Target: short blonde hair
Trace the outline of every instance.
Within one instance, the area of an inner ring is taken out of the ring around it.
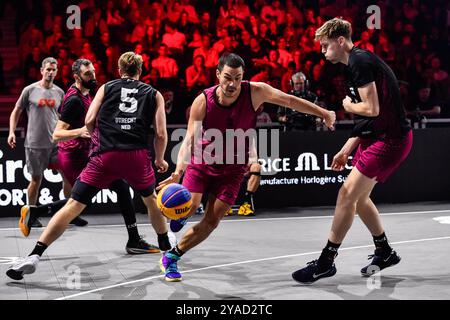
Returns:
[[[351,41],[352,30],[351,23],[341,18],[333,18],[323,24],[320,28],[316,30],[315,37],[315,41],[320,40],[325,37],[333,39],[336,39],[341,36]]]
[[[143,60],[141,55],[137,54],[133,52],[124,52],[120,57],[118,63],[119,68],[121,72],[129,76],[136,76],[142,69]]]

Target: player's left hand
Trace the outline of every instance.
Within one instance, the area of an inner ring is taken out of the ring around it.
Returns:
[[[154,161],[158,173],[163,173],[167,171],[169,166],[168,167],[168,163],[164,160],[163,159],[161,160],[156,159],[155,162]]]
[[[342,102],[343,108],[344,106],[345,111],[350,112],[351,112],[351,108],[352,100],[349,96],[346,96],[344,100]]]
[[[178,173],[174,172],[168,178],[160,182],[156,188],[157,191],[161,190],[163,187],[169,184],[174,183],[179,183],[180,179],[180,175]]]

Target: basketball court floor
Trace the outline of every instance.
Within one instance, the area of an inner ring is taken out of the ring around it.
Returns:
[[[320,280],[312,285],[300,285],[291,278],[291,273],[317,257],[325,243],[331,223],[333,207],[293,208],[278,210],[261,210],[256,217],[227,216],[212,235],[204,242],[183,256],[179,265],[184,281],[177,283],[165,282],[158,264],[161,254],[128,255],[125,251],[127,236],[120,214],[86,216],[89,224],[86,228],[70,227],[63,236],[52,245],[43,256],[36,272],[20,281],[13,281],[5,275],[8,266],[17,258],[28,254],[34,246],[42,230],[33,228],[29,237],[25,239],[17,227],[17,219],[9,218],[0,219],[0,299],[50,300],[54,299],[123,300],[198,300],[312,300],[409,299],[450,299],[450,203],[416,203],[412,204],[383,205],[379,207],[389,240],[402,258],[401,263],[369,278],[360,277],[359,269],[369,262],[368,255],[374,252],[370,235],[358,217],[341,247],[336,263],[338,273],[334,277]],[[156,237],[145,215],[138,214],[139,229],[149,242],[156,243]],[[200,218],[194,215],[187,227]],[[48,219],[42,219],[43,224],[47,223]],[[184,228],[176,237],[184,233]]]

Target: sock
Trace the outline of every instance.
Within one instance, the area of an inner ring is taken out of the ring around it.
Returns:
[[[31,252],[29,256],[36,254],[40,256],[41,257],[44,252],[47,248],[48,246],[45,244],[39,241],[38,241],[35,247],[32,252]]]
[[[169,253],[173,254],[179,257],[181,257],[185,252],[180,249],[179,249],[178,245],[176,246],[169,251]]]
[[[137,225],[136,223],[132,223],[134,224],[126,225],[126,227],[128,234],[129,239],[128,241],[132,243],[138,243],[140,239],[139,233],[138,232]]]
[[[385,232],[378,236],[373,236],[373,240],[376,248],[380,253],[381,251],[382,256],[386,256],[390,254],[392,250],[392,248],[389,244],[387,238],[385,234]]]
[[[163,251],[167,251],[167,250],[171,249],[171,246],[167,231],[166,233],[156,235],[158,236],[158,243],[159,249]]]
[[[330,269],[338,253],[338,248],[339,248],[341,244],[337,244],[332,242],[328,240],[326,247],[323,249],[321,254],[318,260],[319,269],[324,270]]]
[[[253,195],[254,193],[250,191],[246,191],[244,198],[244,202],[248,203],[252,205],[253,201]]]
[[[122,180],[118,180],[113,182],[111,186],[111,190],[115,191],[117,194],[118,203],[125,223],[129,238],[128,242],[135,243],[139,242],[140,238],[138,231],[134,204],[131,197],[129,190],[129,186]]]

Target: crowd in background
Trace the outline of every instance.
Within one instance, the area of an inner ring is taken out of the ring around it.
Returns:
[[[314,41],[315,30],[325,21],[339,15],[353,23],[353,42],[360,47],[374,52],[390,65],[399,80],[404,101],[410,117],[420,116],[417,111],[427,105],[427,117],[448,116],[449,88],[448,66],[449,6],[446,1],[377,1],[381,15],[381,29],[367,29],[367,20],[371,14],[365,11],[374,1],[338,0],[308,0],[302,1],[252,0],[162,0],[158,1],[140,0],[93,0],[71,1],[81,8],[81,29],[68,30],[67,25],[67,2],[62,0],[13,1],[17,9],[16,30],[23,78],[5,86],[10,89],[15,85],[22,87],[40,79],[40,68],[43,57],[52,56],[58,60],[59,68],[56,84],[65,90],[73,83],[71,63],[81,56],[94,62],[98,82],[102,84],[118,76],[117,61],[121,53],[131,50],[142,55],[144,62],[141,80],[162,91],[166,100],[167,118],[169,124],[186,123],[186,111],[195,96],[205,88],[216,83],[215,68],[220,54],[234,52],[242,56],[246,62],[245,79],[266,82],[286,92],[291,90],[290,79],[299,70],[307,76],[310,90],[317,95],[319,104],[337,112],[339,120],[351,118],[343,111],[342,101],[346,94],[345,76],[342,71],[343,65],[334,65],[324,60],[319,43]],[[265,110],[270,119],[276,121],[276,106],[270,106]]]

